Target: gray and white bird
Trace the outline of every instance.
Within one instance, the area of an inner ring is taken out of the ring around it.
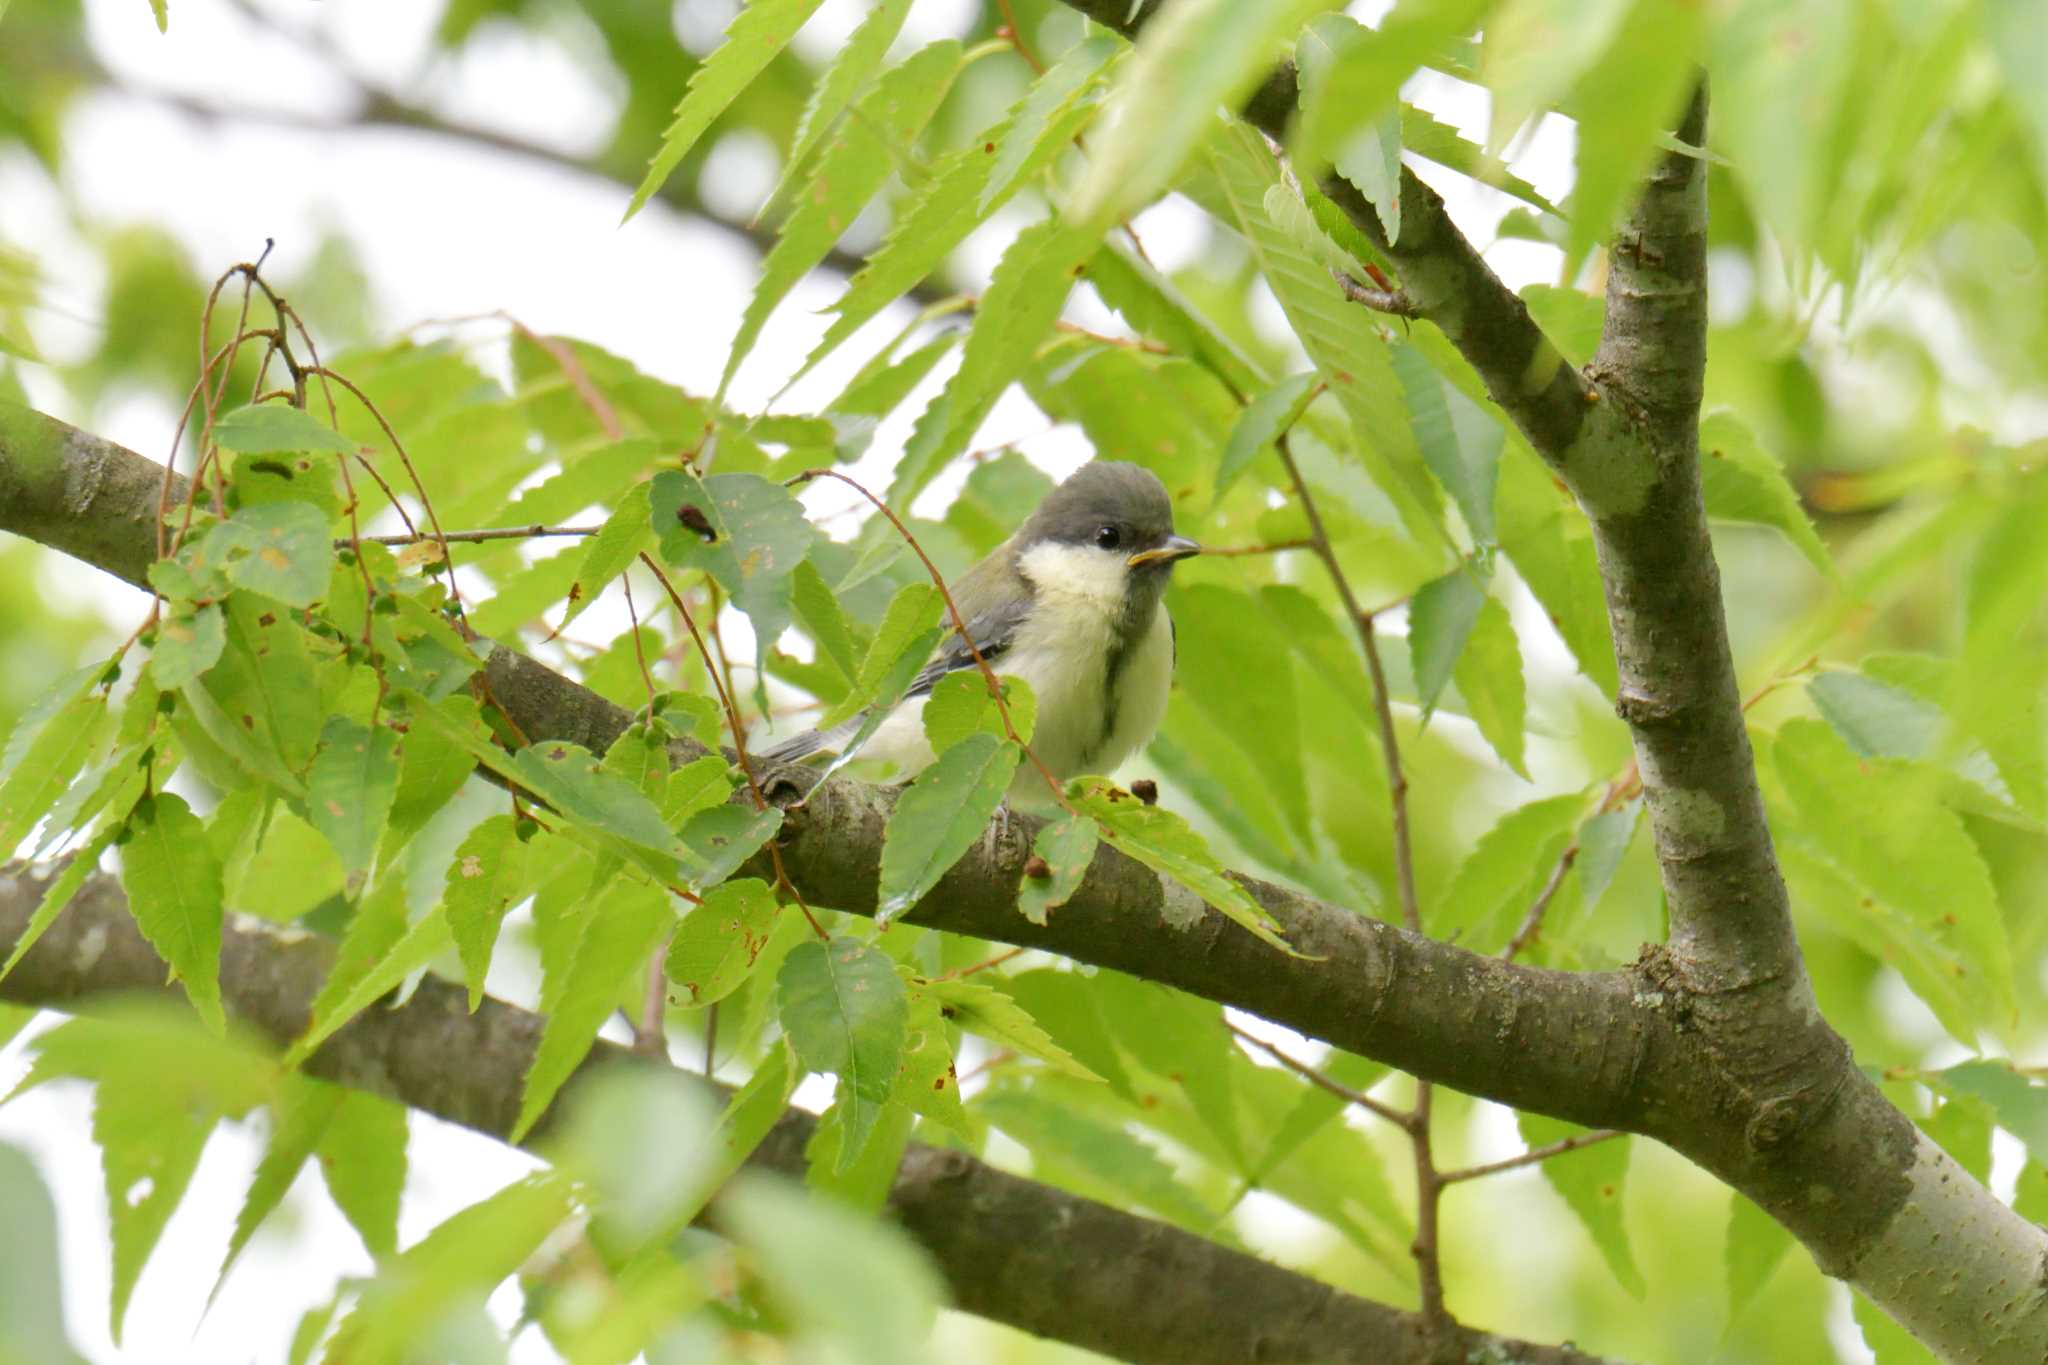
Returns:
[[[1173,628],[1162,599],[1173,564],[1200,551],[1199,544],[1174,533],[1171,503],[1158,477],[1136,464],[1099,461],[1084,466],[1046,496],[1018,531],[951,584],[952,595],[977,649],[997,672],[1022,678],[1034,691],[1038,711],[1031,749],[1057,778],[1110,771],[1150,740],[1165,713],[1175,656]],[[941,676],[977,665],[958,631],[949,631],[908,692],[861,750],[863,756],[894,761],[902,775],[912,775],[935,759],[921,724],[925,701]],[[844,744],[860,729],[864,715],[826,731],[808,731],[762,751],[768,761],[791,761]],[[1043,780],[1026,764],[1012,786],[1013,797],[1043,792]]]

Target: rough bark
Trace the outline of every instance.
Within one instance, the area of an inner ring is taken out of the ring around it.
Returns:
[[[1240,1365],[1249,1361],[1404,1365],[1445,1359],[1526,1361],[1533,1365],[1600,1365],[1583,1352],[1460,1329],[1450,1341],[1430,1341],[1416,1316],[1356,1296],[1176,1228],[997,1170],[962,1151],[911,1145],[889,1194],[889,1208],[902,1226],[931,1252],[961,1309],[1032,1332],[1128,1360],[1166,1365]],[[502,1140],[514,1129],[525,1074],[542,1035],[542,1017],[489,997],[471,1013],[464,987],[430,976],[397,1008],[373,1007],[339,1030],[305,1064],[310,1074],[381,1095]],[[70,1011],[114,993],[181,993],[136,928],[117,880],[98,874],[85,881],[75,901],[0,985],[0,999]],[[228,1009],[282,1047],[303,1031],[334,954],[329,942],[251,920],[236,920],[223,933],[221,987]],[[29,921],[53,868],[0,870],[0,956],[9,952]],[[791,1109],[752,1156],[753,1165],[801,1178],[815,1118]],[[658,1065],[619,1046],[600,1041],[578,1075],[609,1065]],[[535,1131],[536,1140],[573,1095],[574,1080]]]

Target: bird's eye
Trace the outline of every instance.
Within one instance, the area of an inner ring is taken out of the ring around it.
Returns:
[[[1115,550],[1120,546],[1122,537],[1118,528],[1112,525],[1104,525],[1097,530],[1094,537],[1094,543],[1100,548],[1107,550]]]

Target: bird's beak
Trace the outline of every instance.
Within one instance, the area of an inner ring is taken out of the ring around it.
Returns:
[[[1157,563],[1174,561],[1199,554],[1203,549],[1198,543],[1178,535],[1171,535],[1160,545],[1131,555],[1127,560],[1127,567],[1134,569]]]

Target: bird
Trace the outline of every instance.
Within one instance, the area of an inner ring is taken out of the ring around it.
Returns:
[[[1173,625],[1162,600],[1174,564],[1202,550],[1196,542],[1175,533],[1170,496],[1154,473],[1135,463],[1098,460],[1083,466],[1045,496],[1016,532],[956,580],[950,591],[973,644],[995,672],[1024,679],[1036,697],[1036,723],[1030,746],[1040,763],[1060,782],[1085,773],[1107,774],[1149,741],[1165,715],[1176,651]],[[966,639],[951,628],[907,691],[860,752],[895,763],[902,777],[911,777],[935,760],[921,720],[926,699],[944,675],[977,666]],[[760,752],[768,762],[795,762],[841,746],[863,727],[864,712],[827,731],[806,731]],[[1020,766],[1009,796],[1029,802],[1049,793],[1042,778],[1028,762]]]

